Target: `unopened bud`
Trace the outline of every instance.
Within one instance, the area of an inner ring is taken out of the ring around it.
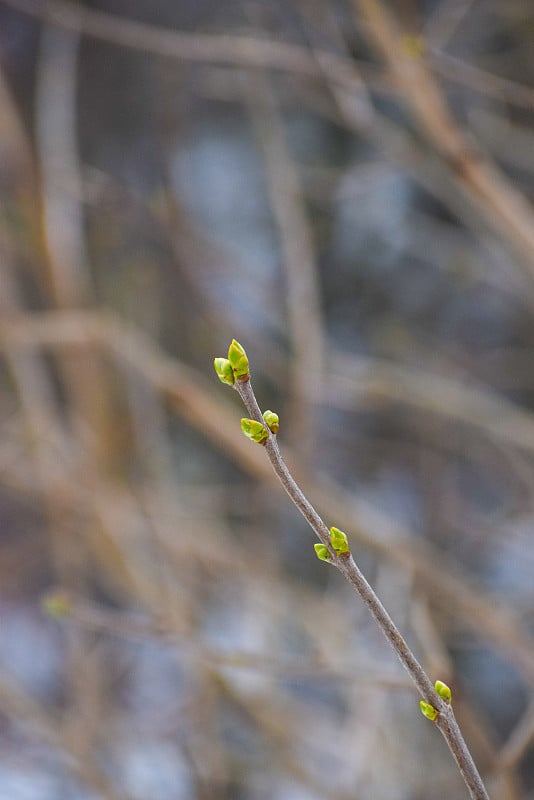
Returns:
[[[279,416],[274,412],[268,410],[263,413],[263,418],[273,434],[277,434],[279,429]]]
[[[437,680],[434,686],[436,693],[441,697],[447,702],[449,703],[451,702],[452,694],[450,688],[446,684],[439,680]]]
[[[315,552],[318,558],[323,561],[329,562],[332,560],[331,555],[327,547],[322,543],[315,543],[314,546]]]
[[[234,339],[233,339],[228,351],[228,358],[234,373],[236,379],[244,381],[248,380],[249,374],[249,362],[245,351],[241,344]]]
[[[241,428],[243,432],[248,438],[257,443],[262,444],[268,439],[268,432],[262,423],[252,419],[243,418],[241,421]]]
[[[439,714],[439,712],[430,704],[422,700],[419,702],[421,713],[426,717],[432,721],[436,720]]]
[[[335,527],[330,527],[330,539],[333,549],[336,551],[337,555],[342,555],[350,552],[350,550],[347,537],[345,533]]]
[[[221,357],[214,358],[214,367],[218,377],[224,384],[233,385],[235,380],[233,370],[229,360]]]

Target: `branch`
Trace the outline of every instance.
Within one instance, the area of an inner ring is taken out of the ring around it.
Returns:
[[[475,147],[474,143],[458,125],[447,104],[439,85],[435,80],[423,55],[415,57],[406,52],[406,37],[387,5],[379,0],[353,0],[354,7],[359,10],[371,40],[388,65],[416,121],[430,143],[447,164],[462,190],[478,209],[491,230],[495,230],[520,253],[531,274],[534,272],[534,234],[532,206],[495,164]]]
[[[82,33],[98,40],[167,58],[194,63],[216,63],[256,69],[271,69],[281,72],[288,72],[318,78],[325,70],[332,80],[349,88],[354,79],[355,73],[351,60],[323,51],[321,67],[307,48],[288,42],[243,35],[190,33],[177,30],[170,30],[117,15],[91,9],[76,3],[63,0],[52,0],[44,5],[36,0],[1,0],[3,4],[25,14],[38,18],[45,18],[48,22],[66,30]]]
[[[282,258],[287,296],[286,305],[292,354],[289,381],[291,396],[291,416],[292,444],[304,455],[313,452],[315,417],[323,372],[324,334],[320,298],[318,268],[312,233],[303,200],[299,174],[291,155],[275,96],[268,79],[261,75],[250,76],[246,84],[246,96],[256,137],[264,164],[264,170],[274,221],[278,232],[280,253]]]
[[[242,427],[247,436],[265,447],[266,453],[273,469],[293,503],[305,518],[323,545],[319,557],[335,566],[352,585],[369,610],[414,683],[424,701],[422,711],[433,719],[444,737],[473,800],[490,800],[487,792],[456,720],[450,702],[450,691],[448,698],[437,691],[438,683],[434,687],[376,594],[360,570],[347,547],[338,548],[333,535],[334,528],[329,529],[291,475],[281,455],[276,438],[278,419],[276,415],[276,427],[270,423],[268,412],[264,412],[269,424],[264,419],[254,393],[250,379],[248,360],[242,347],[234,340],[231,344],[227,359],[215,358],[215,369],[222,382],[232,385],[238,392],[250,416],[249,420],[242,420]],[[429,714],[424,711],[425,703]]]
[[[63,350],[82,349],[87,343],[102,347],[121,364],[129,365],[164,397],[172,410],[223,452],[230,455],[247,473],[276,487],[280,484],[259,451],[232,432],[233,409],[229,403],[213,399],[208,383],[182,362],[166,354],[148,337],[113,314],[78,310],[45,313],[19,314],[0,321],[0,352],[22,350],[38,346],[58,354]],[[329,480],[312,477],[303,461],[291,456],[288,460],[325,516],[335,517],[354,532],[363,546],[414,575],[418,583],[446,613],[476,634],[497,645],[504,657],[513,660],[530,682],[534,680],[534,642],[521,622],[518,612],[478,586],[471,584],[456,564],[427,542],[415,541],[413,535],[396,520]],[[525,415],[525,424],[530,416],[509,402],[502,405],[500,416],[492,428],[489,416],[486,429],[484,407],[477,413],[476,398],[483,400],[483,392],[472,395],[472,418],[479,416],[481,428],[498,436],[511,412]],[[534,440],[527,427],[522,438],[525,447],[534,450]],[[459,384],[452,381],[450,385],[460,392]],[[519,444],[519,425],[514,443]],[[431,569],[439,561],[441,570]],[[451,407],[455,419],[454,403]]]

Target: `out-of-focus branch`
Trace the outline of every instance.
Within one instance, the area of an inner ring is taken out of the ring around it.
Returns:
[[[36,96],[36,136],[41,170],[44,235],[48,253],[49,287],[55,305],[62,307],[85,305],[89,291],[85,269],[86,256],[82,212],[80,202],[82,195],[81,179],[78,163],[76,135],[77,128],[76,113],[77,72],[79,35],[45,23],[42,32]]]
[[[45,254],[43,273],[45,290],[53,306],[64,308],[85,306],[92,301],[81,199],[83,195],[77,136],[78,53],[81,36],[78,31],[62,29],[45,20],[41,32],[35,99],[36,148],[38,154],[41,178],[44,246]],[[96,486],[101,475],[109,474],[113,458],[108,382],[102,355],[91,341],[74,357],[64,350],[58,361],[66,392],[69,421],[74,435],[70,440],[78,479],[89,485]],[[69,700],[62,719],[63,734],[82,763],[92,761],[96,743],[103,733],[103,673],[99,648],[94,648],[85,630],[71,630],[67,640],[65,673],[67,678]],[[86,527],[86,535],[78,538],[71,535],[73,509],[61,508],[60,521],[50,520],[60,581],[71,586],[83,586],[87,578],[87,556],[98,545],[89,546],[90,535],[108,552],[113,552],[113,539],[96,502],[90,509],[91,524]]]
[[[490,228],[497,231],[522,257],[530,271],[534,273],[534,217],[531,205],[511,184],[504,174],[481,152],[477,150],[474,142],[466,136],[454,119],[448,108],[439,86],[433,77],[423,55],[410,53],[406,44],[408,37],[401,29],[387,7],[379,0],[353,0],[355,8],[360,11],[367,26],[371,40],[389,65],[393,76],[415,118],[428,140],[448,165],[458,184],[479,210]]]
[[[87,345],[88,341],[109,347],[112,353],[132,366],[163,395],[174,410],[215,445],[231,456],[249,473],[279,488],[279,484],[259,449],[251,448],[246,438],[234,435],[235,413],[230,405],[213,399],[210,384],[189,368],[165,354],[144,335],[110,315],[75,312],[23,316],[0,324],[0,346],[29,347],[39,343],[44,347],[60,350]],[[481,590],[470,586],[444,556],[420,540],[415,544],[407,531],[396,521],[324,479],[312,478],[305,466],[289,454],[287,459],[308,494],[314,497],[322,515],[352,530],[354,536],[378,555],[412,571],[417,582],[445,611],[470,629],[493,642],[521,667],[530,678],[534,680],[534,647],[514,612],[496,603]],[[439,571],[432,568],[435,563],[441,564]]]
[[[497,763],[497,771],[501,770],[505,771],[516,766],[520,761],[534,741],[534,702],[532,699],[519,722],[502,748]]]
[[[340,351],[333,359],[335,376],[335,393],[327,387],[323,394],[323,402],[328,405],[343,408],[355,408],[363,398],[387,399],[411,406],[422,411],[457,421],[482,432],[494,440],[498,440],[523,450],[534,452],[534,417],[529,411],[478,385],[466,386],[458,381],[432,371],[395,363],[391,360],[352,355]]]
[[[33,0],[1,0],[4,4],[30,15],[40,17],[44,16],[59,27],[118,45],[152,53],[156,55],[191,62],[228,64],[262,69],[267,68],[279,71],[287,71],[312,77],[320,75],[321,71],[315,59],[305,47],[289,43],[248,36],[193,34],[177,31],[170,31],[123,17],[94,10],[61,0],[53,0],[44,7]],[[350,84],[353,78],[353,68],[351,62],[325,52],[321,69],[326,69],[334,80]]]
[[[362,81],[350,60],[317,48],[313,49],[267,39],[245,36],[190,34],[178,31],[167,31],[153,26],[56,0],[43,7],[32,0],[0,0],[6,4],[24,13],[47,18],[49,23],[112,43],[175,59],[203,63],[215,63],[291,72],[309,77],[322,77],[329,84],[343,116],[354,127],[355,115],[348,112],[343,93],[349,98],[353,92],[360,93]],[[430,95],[430,118],[436,117],[432,130],[457,182],[465,191],[466,197],[475,201],[475,208],[481,210],[485,221],[500,231],[501,236],[532,265],[534,238],[529,220],[531,212],[526,201],[488,160],[473,152],[473,145],[457,132],[450,137],[451,121],[449,113],[443,115],[443,102]],[[399,159],[404,165],[406,157],[402,155],[408,144],[397,147],[392,123],[384,115],[375,113],[373,125],[369,126],[368,114],[358,123],[373,142],[384,145],[384,137],[399,150]],[[412,86],[408,75],[404,87],[401,81],[400,89],[410,94]],[[431,185],[428,190],[439,195],[438,186]],[[410,58],[401,52],[400,56],[410,63]],[[399,84],[399,76],[394,74],[395,83]],[[428,74],[426,80],[435,86]],[[442,116],[447,124],[442,126]]]
[[[181,631],[176,631],[158,618],[142,617],[112,610],[74,598],[69,598],[69,612],[66,625],[70,620],[91,630],[105,632],[118,637],[140,641],[151,639],[162,642],[170,646],[178,645],[187,652],[191,650],[195,656],[213,665],[221,667],[232,667],[263,672],[271,676],[282,678],[309,677],[318,678],[335,676],[338,680],[355,681],[386,689],[398,690],[411,688],[409,681],[401,677],[373,672],[347,665],[338,665],[301,661],[295,658],[273,658],[266,654],[243,651],[237,649],[229,651],[217,649],[185,637]]]
[[[296,101],[305,103],[318,113],[364,138],[373,149],[380,148],[388,162],[401,173],[405,173],[433,197],[445,204],[482,246],[482,257],[475,256],[485,280],[496,284],[500,290],[513,295],[525,304],[533,305],[534,291],[531,275],[512,259],[503,271],[503,256],[496,248],[494,240],[488,238],[478,210],[464,193],[458,192],[454,177],[444,161],[439,161],[424,149],[408,131],[367,101],[361,102],[361,78],[356,74],[348,86],[334,80],[328,72],[321,70],[322,77],[335,103],[334,109],[311,93],[302,92],[289,83],[280,87],[279,91],[284,107],[290,108]],[[241,99],[240,83],[249,78],[248,73],[237,68],[217,72],[217,89],[206,92],[201,77],[195,84],[195,92],[204,96],[235,102]],[[377,83],[363,67],[358,66],[367,85],[380,91],[397,92],[391,81]],[[322,62],[322,51],[312,41],[310,46],[319,66]],[[428,236],[431,219],[426,219],[426,226],[418,230],[421,237]],[[529,150],[525,145],[523,160],[529,159]],[[324,193],[319,192],[315,200],[324,201]],[[514,125],[510,135],[517,135],[517,125]],[[510,158],[512,153],[508,149],[502,158]],[[343,193],[344,200],[348,205],[352,200]],[[354,181],[361,196],[361,183]],[[415,240],[411,245],[415,248],[422,246]],[[512,154],[515,159],[518,154],[517,147]],[[209,81],[210,72],[204,76]],[[417,249],[416,258],[421,253]],[[335,46],[340,46],[336,39]]]
[[[273,214],[279,234],[281,253],[287,290],[286,304],[292,351],[288,382],[291,406],[289,414],[292,444],[304,452],[313,444],[316,406],[322,380],[324,344],[318,273],[312,234],[306,215],[297,168],[290,154],[281,118],[272,89],[267,80],[259,75],[249,79],[246,84],[246,94],[254,129],[265,163],[265,176],[270,195]]]
[[[42,361],[35,353],[10,351],[9,346],[4,353],[17,390],[29,439],[36,455],[37,479],[40,483],[49,472],[51,465],[51,450],[62,449],[65,444],[50,382]],[[10,165],[12,186],[17,203],[17,211],[27,230],[35,234],[35,227],[37,222],[36,203],[30,202],[33,193],[35,176],[30,143],[27,137],[3,73],[0,70],[0,140],[5,160]],[[12,228],[7,221],[4,203],[0,217],[0,313],[4,318],[19,314],[24,307],[16,277],[17,262],[16,249]],[[47,431],[47,442],[53,446],[49,449],[42,440],[42,431]]]
[[[454,57],[440,50],[432,48],[430,54],[434,70],[443,77],[450,81],[474,90],[479,93],[497,99],[504,103],[532,109],[534,108],[534,92],[533,88],[499,76]]]
[[[413,406],[418,409],[463,423],[497,440],[534,453],[534,420],[530,412],[480,386],[466,387],[457,380],[418,368],[396,364],[386,359],[358,357],[340,352],[333,359],[336,388],[335,397],[330,391],[323,394],[321,402],[343,408],[354,408],[362,396],[384,397]],[[59,351],[72,345],[78,347],[91,342],[96,346],[111,347],[143,374],[145,378],[167,392],[174,385],[186,387],[189,380],[199,381],[199,377],[184,365],[164,354],[146,335],[109,313],[85,311],[65,311],[33,314],[12,314],[0,322],[0,347],[5,348],[12,345],[22,351],[35,345]],[[342,376],[342,361],[345,366]]]
[[[434,9],[429,11],[425,27],[425,37],[435,45],[443,48],[453,37],[459,26],[474,4],[477,0],[448,0],[448,2],[438,4]]]
[[[80,758],[70,739],[61,731],[61,727],[57,718],[45,710],[38,702],[30,697],[27,692],[22,690],[9,675],[0,671],[0,700],[3,711],[19,723],[22,722],[37,739],[60,752],[69,767],[91,792],[95,792],[105,800],[124,800],[132,795],[117,791],[103,771],[99,769],[94,761],[86,758]]]

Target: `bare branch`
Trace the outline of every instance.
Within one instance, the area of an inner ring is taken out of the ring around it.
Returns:
[[[379,0],[354,0],[354,4],[360,11],[367,26],[373,43],[389,65],[396,82],[422,131],[449,167],[458,184],[478,209],[489,225],[494,229],[520,253],[530,272],[534,273],[534,216],[532,208],[527,200],[511,183],[508,179],[476,146],[457,124],[449,109],[438,84],[433,77],[424,57],[409,54],[403,44],[406,40],[406,36],[387,7]]]

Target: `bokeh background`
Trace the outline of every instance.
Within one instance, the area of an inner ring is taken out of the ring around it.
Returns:
[[[354,554],[428,672],[452,685],[458,719],[494,800],[534,799],[534,8],[530,0],[288,0],[96,0],[87,3],[2,0],[0,7],[0,794],[1,800],[186,800],[439,800],[467,796],[440,733],[419,714],[417,694],[361,603],[338,573],[315,559],[312,534],[273,477],[263,450],[240,435],[240,398],[217,380],[211,364],[235,336],[248,349],[259,404],[281,414],[280,445],[298,480],[326,521],[347,531]]]

